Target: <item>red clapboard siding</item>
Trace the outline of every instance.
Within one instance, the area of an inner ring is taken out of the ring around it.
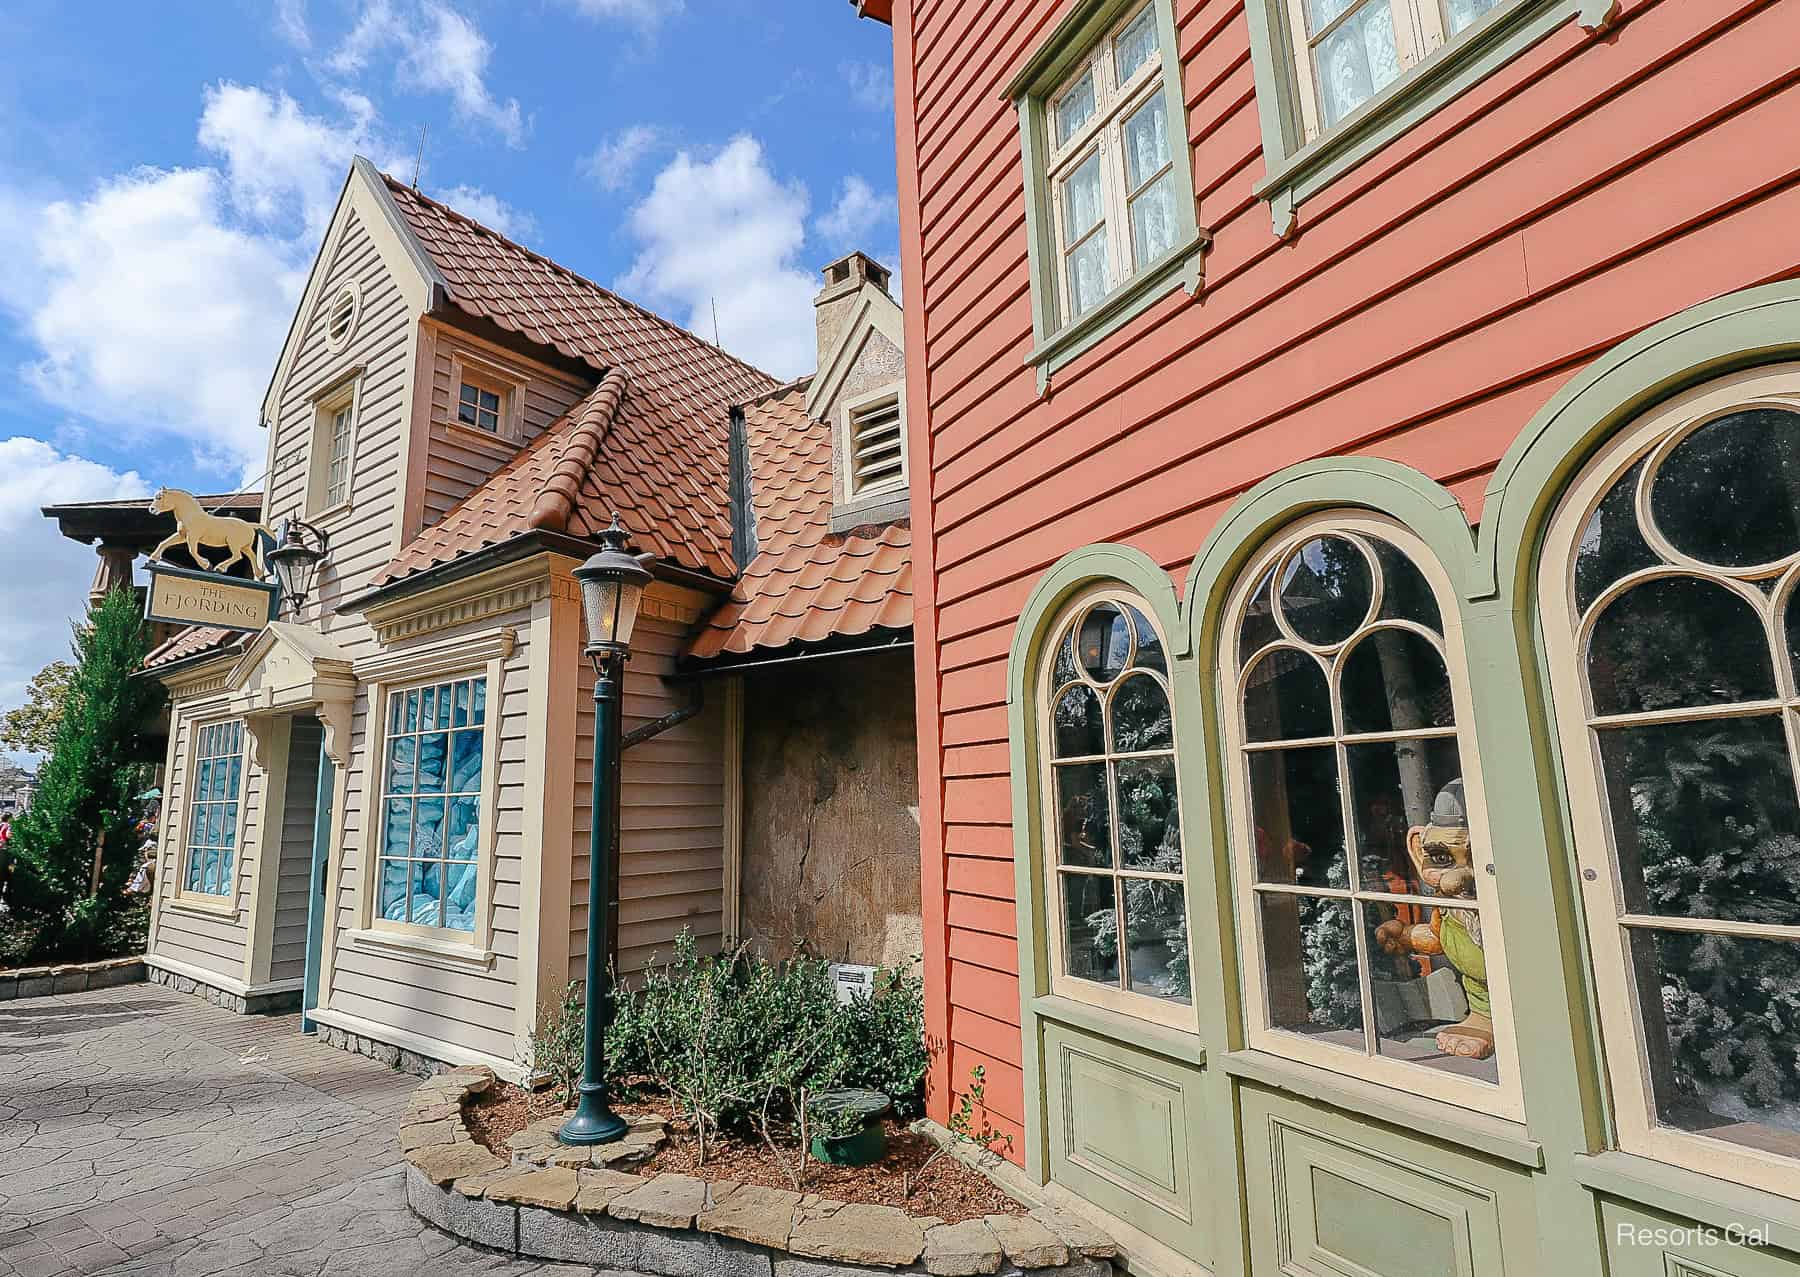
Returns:
[[[1079,545],[1118,540],[1146,551],[1180,583],[1205,537],[1240,493],[1283,466],[1323,454],[1360,453],[1405,462],[1446,483],[1474,520],[1491,470],[1532,416],[1598,352],[1696,301],[1800,272],[1800,63],[1800,6],[1763,0],[1629,0],[1604,38],[1567,24],[1300,206],[1298,235],[1280,242],[1254,189],[1264,173],[1244,0],[1177,0],[1178,44],[1199,219],[1215,236],[1198,298],[1172,291],[1058,374],[1047,397],[1023,362],[1033,340],[1016,114],[997,95],[1073,1],[902,0],[895,17],[902,191],[918,196],[902,225],[908,297],[922,299],[906,352],[916,474],[913,516],[921,601],[916,623],[921,691],[920,771],[933,1015],[950,1041],[934,1067],[930,1111],[943,1121],[976,1063],[986,1068],[989,1111],[1016,1136],[1023,1105],[1006,668],[1020,610],[1045,568]]]

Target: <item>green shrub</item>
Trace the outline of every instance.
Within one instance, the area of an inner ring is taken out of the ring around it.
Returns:
[[[143,729],[163,702],[163,690],[152,680],[135,677],[147,649],[140,605],[123,587],[105,597],[74,632],[75,665],[33,800],[14,826],[11,851],[16,862],[7,903],[20,919],[37,927],[39,955],[78,960],[99,956],[120,912],[128,907],[122,889],[137,859],[135,794],[147,784],[151,769],[143,760]],[[105,837],[99,891],[92,884],[95,849]]]
[[[803,1093],[844,1086],[866,1087],[890,1094],[901,1117],[919,1111],[927,1057],[923,1039],[923,989],[916,962],[890,976],[875,995],[840,1004],[827,962],[804,957],[774,964],[740,946],[716,956],[701,955],[691,935],[683,931],[669,961],[616,991],[612,1022],[606,1037],[607,1070],[614,1089],[640,1076],[669,1094],[693,1125],[704,1157],[706,1141],[720,1130],[759,1136],[774,1147],[778,1130],[800,1119]],[[581,1069],[583,1007],[580,986],[570,985],[561,1006],[548,1009],[533,1040],[533,1067],[572,1094]]]

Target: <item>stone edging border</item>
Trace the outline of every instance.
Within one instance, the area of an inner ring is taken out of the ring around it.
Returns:
[[[0,971],[0,1002],[79,992],[141,982],[147,978],[144,957],[131,956],[80,964],[59,964]]]
[[[407,1201],[414,1214],[455,1237],[510,1254],[671,1277],[838,1277],[849,1274],[894,1273],[972,1276],[1114,1277],[1115,1243],[1088,1223],[1040,1206],[1024,1217],[998,1215],[951,1225],[884,1206],[845,1203],[773,1188],[666,1173],[647,1177],[584,1162],[582,1151],[564,1149],[569,1165],[544,1145],[536,1125],[512,1139],[513,1161],[505,1162],[474,1140],[464,1120],[463,1103],[495,1084],[491,1070],[473,1066],[452,1069],[429,1080],[414,1093],[401,1120],[400,1141],[407,1164]],[[637,1120],[627,1141],[652,1152],[662,1136],[661,1122]],[[616,1153],[604,1161],[623,1165]]]

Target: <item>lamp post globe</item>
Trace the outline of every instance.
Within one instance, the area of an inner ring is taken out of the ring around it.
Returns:
[[[601,549],[573,572],[581,588],[587,639],[584,650],[594,667],[595,741],[590,832],[588,931],[585,962],[583,1068],[576,1111],[559,1130],[560,1141],[574,1146],[613,1142],[624,1135],[628,1126],[609,1106],[603,1037],[611,1018],[610,962],[617,876],[617,823],[620,788],[622,676],[642,596],[652,574],[626,548],[630,535],[614,514],[611,525],[600,534]]]

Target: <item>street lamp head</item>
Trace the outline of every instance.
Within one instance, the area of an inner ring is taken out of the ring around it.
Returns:
[[[329,539],[326,533],[299,519],[284,519],[277,529],[276,544],[265,556],[265,561],[280,587],[282,598],[292,603],[290,615],[296,614],[310,596],[318,567],[327,554]]]
[[[584,650],[597,667],[607,657],[627,657],[644,589],[651,579],[651,573],[625,548],[630,535],[614,513],[612,524],[598,535],[602,548],[572,573],[581,587],[588,639]]]

